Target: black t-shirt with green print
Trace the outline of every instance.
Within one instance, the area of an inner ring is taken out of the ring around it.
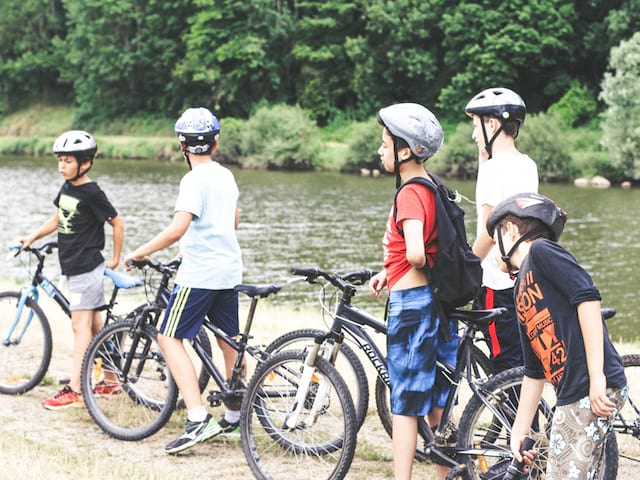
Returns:
[[[61,268],[63,275],[77,275],[91,271],[104,261],[101,251],[105,245],[104,222],[117,216],[117,212],[107,198],[105,194],[95,182],[91,182],[78,186],[74,186],[65,181],[53,203],[59,210],[58,241],[58,251]]]

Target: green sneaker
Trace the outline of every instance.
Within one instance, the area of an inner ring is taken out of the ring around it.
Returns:
[[[228,438],[240,438],[240,431],[239,422],[233,422],[235,423],[228,422],[224,417],[217,422],[221,428],[220,436]]]
[[[181,435],[175,440],[165,446],[165,453],[171,454],[183,451],[198,443],[202,442],[215,436],[220,434],[222,431],[221,427],[215,419],[209,413],[203,422],[192,422],[187,420],[185,428]]]

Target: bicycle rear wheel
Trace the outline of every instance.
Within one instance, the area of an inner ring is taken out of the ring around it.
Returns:
[[[339,371],[348,387],[352,397],[356,413],[358,431],[365,420],[369,404],[369,386],[366,371],[357,355],[351,347],[343,342],[334,365]],[[300,329],[283,334],[266,347],[265,352],[270,353],[283,351],[288,349],[301,350],[306,353],[313,345],[315,336],[327,333],[325,331],[314,329]],[[322,355],[327,359],[332,347],[328,343],[321,348]]]
[[[487,480],[502,479],[511,458],[509,442],[512,424],[515,418],[524,372],[524,368],[514,368],[500,373],[488,380],[486,384],[480,387],[486,403],[476,396],[471,399],[465,408],[461,418],[458,434],[458,448],[487,448],[487,454],[470,456],[463,460],[467,466],[469,478]],[[535,441],[534,447],[538,454],[526,477],[532,479],[544,479],[549,447],[549,435],[553,414],[553,407],[556,401],[555,390],[551,384],[545,383],[535,422],[536,426],[531,430],[530,435]],[[601,468],[596,478],[602,480],[615,479],[617,474],[617,447],[615,435],[609,435],[605,445],[605,452]]]
[[[143,323],[143,328],[136,328],[137,322],[119,322],[103,329],[92,341],[86,352],[82,368],[82,391],[84,400],[91,416],[101,429],[114,438],[131,441],[143,439],[155,433],[166,424],[175,408],[178,390],[157,342],[157,332],[152,326]],[[105,372],[115,373],[121,388],[116,394],[102,395],[97,392],[96,385],[105,379]]]
[[[341,479],[345,477],[353,459],[357,433],[353,403],[345,383],[335,368],[325,359],[318,357],[316,361],[316,369],[308,385],[300,385],[305,357],[302,352],[293,350],[275,354],[257,368],[247,387],[241,410],[241,433],[243,452],[254,475],[259,479],[284,478],[307,478],[311,475],[318,479]],[[297,424],[292,428],[285,427],[285,422],[296,408],[296,393],[300,387],[309,387]]]
[[[28,298],[22,310],[14,329],[9,338],[9,330],[15,323],[21,294],[17,292],[1,292],[0,297],[0,393],[9,394],[22,394],[32,389],[42,381],[46,374],[50,363],[52,351],[52,336],[50,326],[47,318],[39,306],[32,298]]]
[[[390,390],[384,381],[379,376],[376,377],[375,392],[375,396],[378,415],[383,426],[389,437],[392,437],[392,415],[390,409]],[[479,380],[486,380],[491,374],[491,368],[489,358],[476,345],[472,345],[471,350],[471,360],[472,378]]]
[[[614,421],[614,429],[617,435],[619,458],[620,466],[637,469],[640,462],[640,355],[635,354],[631,355],[625,355],[622,357],[629,390],[629,396],[621,411]]]
[[[148,316],[148,324],[157,329],[158,324],[161,320],[164,313],[164,309],[150,306],[150,304],[142,304],[127,314],[125,321],[133,321],[141,315],[146,313]],[[185,340],[185,346],[191,357],[197,371],[199,371],[198,376],[198,384],[201,393],[204,393],[209,382],[210,376],[198,357],[192,349],[191,343]],[[208,357],[211,358],[212,354],[211,342],[206,330],[203,325],[198,331],[197,336],[199,342],[202,347],[207,353]],[[184,401],[179,394],[178,400],[176,405],[176,409],[185,409]]]

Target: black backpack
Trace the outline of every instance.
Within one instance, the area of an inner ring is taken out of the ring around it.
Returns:
[[[465,305],[475,298],[481,292],[482,271],[480,258],[474,254],[467,241],[464,219],[464,210],[454,202],[458,194],[440,181],[438,177],[430,174],[433,183],[422,177],[415,177],[408,180],[398,188],[394,200],[393,218],[395,222],[397,214],[396,200],[398,194],[403,187],[412,183],[417,183],[425,186],[435,191],[436,209],[436,222],[438,230],[438,250],[433,268],[427,270],[429,281],[434,293],[434,297],[440,304],[441,308],[445,311]],[[404,236],[402,230],[398,228],[399,233]]]

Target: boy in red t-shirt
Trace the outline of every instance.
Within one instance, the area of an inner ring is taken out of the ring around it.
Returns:
[[[440,327],[440,320],[432,307],[432,292],[427,279],[426,266],[433,265],[437,251],[435,192],[423,185],[411,183],[399,191],[396,201],[397,213],[394,221],[393,208],[390,213],[383,240],[384,258],[384,269],[370,280],[369,290],[377,298],[385,285],[389,291],[389,308],[387,338],[387,354],[391,393],[391,409],[393,416],[393,440],[394,479],[410,479],[417,440],[417,418],[428,415],[431,426],[439,424],[449,387],[448,383],[436,378],[436,359],[455,365],[458,341],[457,330],[449,325],[450,340],[446,341]],[[411,102],[389,106],[380,110],[379,121],[382,126],[382,144],[378,151],[385,170],[396,173],[396,188],[411,178],[420,177],[429,178],[422,164],[439,150],[443,141],[443,131],[436,117],[423,106]],[[449,468],[437,466],[437,479],[444,479]]]

